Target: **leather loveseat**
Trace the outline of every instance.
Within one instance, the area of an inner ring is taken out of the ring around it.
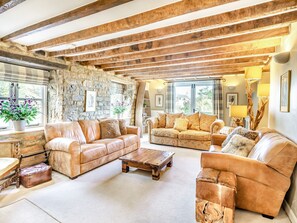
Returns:
[[[212,145],[210,150],[216,152],[203,152],[201,156],[201,168],[210,168],[222,171],[227,171],[236,174],[237,179],[236,207],[274,217],[278,215],[281,206],[285,195],[290,186],[290,178],[297,160],[297,145],[280,134],[272,130],[259,131],[259,140],[249,154],[248,157],[244,157],[220,152],[222,143],[225,139],[227,135],[212,135]]]
[[[127,126],[125,129],[127,134],[123,134],[114,138],[106,138],[102,139],[102,127],[99,120],[84,120],[76,122],[67,122],[47,124],[45,130],[46,143],[45,148],[51,151],[49,161],[53,169],[63,174],[73,178],[113,160],[114,160],[123,155],[138,149],[140,146],[140,129],[137,127]]]

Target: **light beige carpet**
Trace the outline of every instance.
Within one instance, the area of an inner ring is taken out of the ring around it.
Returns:
[[[74,180],[70,180],[66,177],[55,172],[53,175],[53,181],[38,186],[31,189],[26,189],[22,187],[20,189],[10,188],[0,194],[0,198],[1,206],[23,198],[28,199],[59,221],[65,223],[179,223],[195,223],[195,180],[200,168],[200,151],[196,150],[153,145],[143,142],[143,147],[171,151],[175,152],[173,167],[164,170],[159,181],[152,181],[150,173],[131,168],[130,173],[121,173],[121,162],[117,160],[105,165],[79,177]],[[235,223],[290,223],[286,215],[283,210],[278,217],[272,221],[264,218],[261,215],[241,210],[236,210]]]

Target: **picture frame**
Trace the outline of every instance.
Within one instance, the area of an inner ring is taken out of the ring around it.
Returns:
[[[238,93],[234,92],[229,92],[227,93],[226,94],[226,108],[228,108],[229,110],[230,105],[238,105]]]
[[[89,112],[96,111],[96,91],[90,91],[86,90],[85,97],[85,112]]]
[[[288,70],[287,72],[282,75],[281,74],[280,81],[280,111],[283,112],[290,112],[290,100],[291,82],[291,70]]]
[[[163,107],[164,101],[164,95],[162,94],[156,94],[155,97],[155,107]]]

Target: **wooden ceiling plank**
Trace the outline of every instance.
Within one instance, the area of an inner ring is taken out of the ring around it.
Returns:
[[[213,28],[237,22],[241,22],[252,19],[259,18],[269,15],[273,15],[277,13],[289,10],[293,8],[297,7],[297,1],[294,0],[290,1],[281,0],[283,1],[269,2],[233,11],[220,14],[183,23],[166,27],[161,28],[150,31],[145,32],[126,36],[104,41],[96,43],[89,44],[71,49],[64,50],[52,52],[51,51],[50,56],[65,56],[69,54],[76,54],[104,50],[111,47],[121,47],[126,45],[130,45],[138,43],[145,41],[152,41],[159,38],[160,39],[167,38],[171,36],[185,33],[191,31],[195,31],[196,32],[202,29],[209,27]]]
[[[157,63],[145,64],[140,64],[132,66],[108,68],[105,68],[105,66],[99,66],[106,71],[115,71],[126,70],[143,69],[152,68],[165,67],[177,65],[182,65],[196,63],[201,62],[209,62],[220,61],[224,60],[238,58],[236,59],[249,57],[266,56],[276,52],[274,51],[276,51],[275,47],[271,47],[269,48],[260,49],[245,51],[235,52],[218,55],[204,57],[196,58],[189,58],[178,60],[161,62]]]
[[[2,40],[14,40],[35,33],[42,31],[76,20],[108,9],[131,1],[133,0],[99,0],[94,2],[78,8],[73,10],[43,21],[22,29],[21,29],[3,37]]]
[[[238,36],[202,42],[187,44],[181,46],[171,47],[163,49],[153,50],[145,52],[140,52],[124,55],[119,56],[127,59],[135,59],[148,58],[153,57],[157,55],[161,56],[164,55],[182,53],[208,49],[215,48],[221,46],[225,46],[229,45],[257,40],[269,38],[278,37],[284,36],[289,34],[289,27],[280,28],[262,31]],[[103,57],[96,54],[96,56],[90,56],[84,55],[84,59],[76,57],[70,58],[74,61],[79,61],[94,60],[98,59],[97,55],[101,59],[107,57]],[[116,57],[114,56],[107,56],[110,57]]]
[[[122,31],[131,29],[139,27],[160,21],[189,13],[208,8],[236,1],[237,0],[216,0],[208,1],[186,0],[181,1],[155,9],[126,18],[94,27],[86,29],[73,33],[52,39],[33,45],[29,47],[30,50],[34,50],[71,43],[74,42],[104,35]]]
[[[16,6],[25,1],[26,0],[0,0],[0,14],[1,14],[11,9]]]
[[[199,58],[203,57],[219,55],[227,53],[232,53],[242,51],[253,50],[279,46],[281,42],[281,38],[275,38],[271,39],[259,40],[251,42],[235,44],[231,46],[224,46],[205,50],[201,50],[189,52],[174,54],[170,54],[162,56],[157,56],[149,58],[138,59],[134,60],[122,60],[122,58],[116,57],[115,59],[120,60],[115,62],[114,63],[113,58],[94,60],[81,63],[84,65],[101,65],[103,69],[105,67],[103,66],[110,67],[127,66],[131,66],[141,64],[151,64],[161,62],[178,60],[188,58]]]

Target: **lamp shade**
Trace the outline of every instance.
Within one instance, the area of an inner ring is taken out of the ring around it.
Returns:
[[[270,93],[270,84],[258,84],[257,95],[259,97],[269,97]]]
[[[247,106],[245,105],[230,105],[229,113],[229,117],[243,118],[247,116]]]
[[[260,80],[262,77],[262,67],[260,66],[254,66],[252,67],[246,67],[245,70],[245,79],[250,80]]]

